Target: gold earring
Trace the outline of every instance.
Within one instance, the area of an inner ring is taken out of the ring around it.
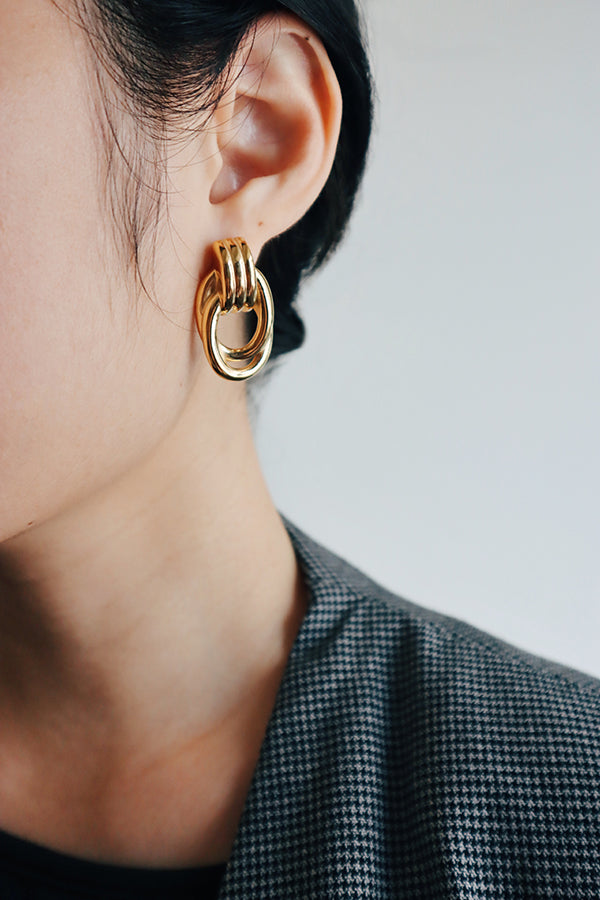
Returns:
[[[274,305],[271,291],[265,276],[256,268],[248,245],[240,237],[213,243],[217,266],[200,284],[195,300],[195,318],[208,360],[215,371],[224,378],[235,381],[247,379],[256,374],[265,366],[271,352],[273,341]],[[255,332],[249,343],[241,348],[230,348],[222,344],[217,338],[217,327],[221,315],[242,310],[254,310],[257,320]],[[231,361],[248,361],[248,365],[237,368],[231,365]]]

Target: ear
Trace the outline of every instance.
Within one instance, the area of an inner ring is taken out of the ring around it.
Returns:
[[[262,19],[251,39],[239,50],[232,88],[224,98],[214,116],[221,168],[212,186],[210,201],[218,216],[223,234],[243,234],[256,256],[265,242],[286,230],[299,220],[317,198],[329,176],[337,147],[342,113],[341,91],[329,58],[318,36],[299,19],[286,15],[274,15]]]

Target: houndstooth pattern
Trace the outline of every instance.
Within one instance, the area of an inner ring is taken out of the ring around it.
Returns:
[[[600,900],[600,682],[591,677],[524,652],[459,621],[419,607],[391,594],[284,520],[313,599],[293,647],[273,711],[218,900],[323,900],[327,898],[401,900]]]

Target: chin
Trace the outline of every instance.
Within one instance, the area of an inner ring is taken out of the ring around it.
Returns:
[[[11,512],[10,507],[4,504],[2,497],[0,493],[0,545],[18,537],[36,527],[39,521],[32,511],[29,515],[22,508]]]

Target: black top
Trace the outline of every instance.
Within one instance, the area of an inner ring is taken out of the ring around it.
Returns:
[[[57,852],[0,831],[0,899],[5,900],[98,900],[188,900],[216,900],[226,864],[186,869],[153,869],[108,865],[81,859]]]

